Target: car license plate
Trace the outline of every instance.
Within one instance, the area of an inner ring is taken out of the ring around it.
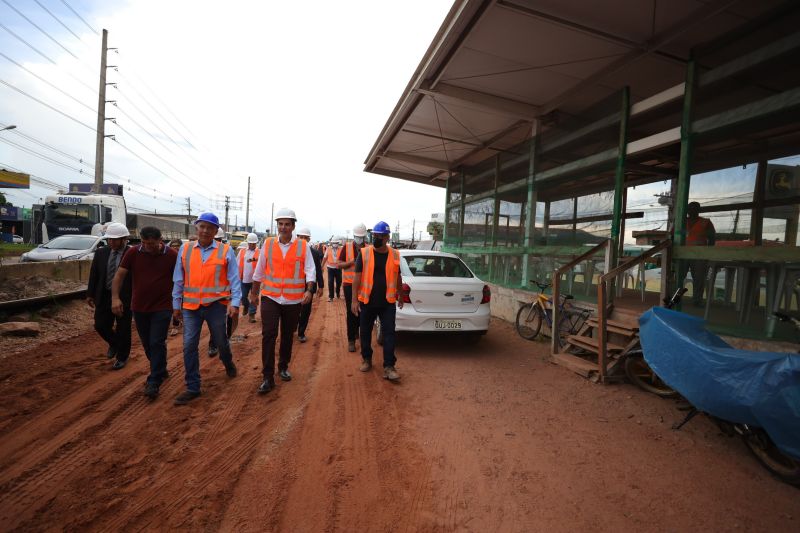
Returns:
[[[461,329],[461,320],[435,320],[434,325],[435,329],[439,329],[452,330]]]

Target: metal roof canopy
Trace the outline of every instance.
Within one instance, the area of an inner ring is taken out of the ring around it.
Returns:
[[[629,85],[633,112],[636,107],[676,91],[684,81],[691,49],[736,34],[735,30],[758,24],[761,18],[773,17],[794,2],[766,0],[757,3],[733,0],[672,0],[666,3],[653,0],[597,0],[588,6],[584,0],[458,0],[454,4],[372,148],[365,162],[365,171],[442,187],[453,171],[475,165],[530,139],[534,121],[540,118],[540,132],[561,117],[578,117],[593,105]],[[706,56],[703,67],[712,69],[730,58]],[[667,107],[676,113],[679,106]]]

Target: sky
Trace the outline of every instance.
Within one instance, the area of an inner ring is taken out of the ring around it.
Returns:
[[[55,192],[51,185],[93,181],[101,41],[99,34],[104,27],[109,33],[108,77],[106,116],[117,120],[106,122],[105,163],[105,183],[123,183],[130,211],[186,212],[189,196],[193,215],[208,209],[224,217],[224,196],[231,198],[230,222],[244,223],[248,175],[251,179],[250,221],[260,232],[269,226],[272,206],[295,209],[299,226],[309,226],[313,240],[348,234],[359,221],[370,227],[381,219],[400,229],[401,238],[410,238],[413,226],[426,238],[425,227],[433,214],[444,211],[444,189],[362,172],[364,160],[449,10],[453,0],[259,2],[231,0],[224,3],[199,0],[0,0],[0,128],[14,123],[17,129],[0,132],[0,167],[30,173],[34,178],[30,191],[3,190],[10,202],[26,207]]]

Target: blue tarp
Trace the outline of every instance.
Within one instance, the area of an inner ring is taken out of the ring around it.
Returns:
[[[791,456],[800,458],[800,354],[750,351],[735,349],[706,329],[704,320],[664,308],[654,307],[640,317],[640,338],[646,362],[664,382],[677,391],[699,410],[725,420],[761,427],[768,433],[779,449]]]

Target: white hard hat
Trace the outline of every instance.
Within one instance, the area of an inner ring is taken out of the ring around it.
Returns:
[[[121,238],[128,237],[130,234],[127,227],[121,223],[115,222],[109,224],[106,228],[104,236],[107,238]]]
[[[258,236],[254,233],[248,233],[246,240],[247,243],[258,243]]]
[[[365,237],[367,233],[367,229],[364,223],[358,223],[353,229],[353,233],[354,237]]]
[[[306,236],[310,237],[311,233],[308,227],[302,227],[296,232],[297,236]]]
[[[280,208],[275,216],[275,220],[284,219],[291,219],[295,221],[297,220],[297,218],[294,210],[287,208]]]
[[[219,227],[217,232],[215,236],[215,239],[224,239],[225,237],[225,232],[222,227]]]

